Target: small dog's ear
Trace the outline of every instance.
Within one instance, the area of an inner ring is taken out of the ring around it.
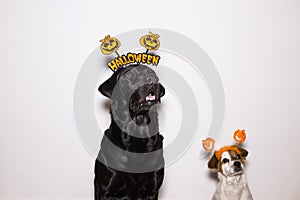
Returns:
[[[214,154],[210,159],[208,163],[208,168],[212,170],[213,171],[218,171],[218,164],[219,162],[217,158],[215,152]]]
[[[245,158],[247,157],[248,153],[248,151],[240,147],[238,147],[241,153],[241,156]]]
[[[114,74],[107,80],[99,86],[98,91],[103,95],[109,98],[111,98],[113,91],[114,88],[117,82],[117,77],[116,73]]]

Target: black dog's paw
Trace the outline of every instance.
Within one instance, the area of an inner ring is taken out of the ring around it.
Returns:
[[[145,196],[141,198],[137,198],[140,200],[158,200],[158,193],[156,193],[158,192],[154,193],[150,195]]]

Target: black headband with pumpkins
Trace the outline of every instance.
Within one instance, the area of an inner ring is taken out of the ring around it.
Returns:
[[[160,46],[159,35],[157,34],[153,34],[152,32],[148,32],[151,34],[142,36],[139,41],[141,45],[147,49],[145,53],[128,53],[125,55],[120,56],[118,52],[117,52],[121,45],[120,41],[116,38],[112,37],[110,37],[110,35],[105,36],[105,38],[100,40],[101,44],[100,48],[102,53],[106,55],[112,54],[114,51],[118,57],[111,61],[107,64],[110,69],[115,72],[117,70],[122,67],[126,67],[130,65],[143,63],[141,64],[152,64],[153,66],[157,66],[159,62],[160,58],[160,56],[152,54],[148,54],[149,50],[155,51],[156,49],[157,51]]]

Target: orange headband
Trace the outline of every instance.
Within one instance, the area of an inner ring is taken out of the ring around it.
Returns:
[[[220,160],[223,152],[231,150],[233,150],[240,154],[241,154],[241,153],[238,147],[236,146],[225,146],[219,149],[219,150],[215,152],[215,154],[218,160]]]

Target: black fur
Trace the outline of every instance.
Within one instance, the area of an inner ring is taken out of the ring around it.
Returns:
[[[111,99],[111,110],[114,109],[122,113],[125,109],[129,110],[129,116],[126,114],[115,119],[111,112],[111,126],[105,131],[105,135],[101,143],[101,148],[95,164],[94,194],[95,200],[147,200],[158,199],[158,191],[162,184],[164,175],[164,164],[162,152],[163,142],[163,136],[158,133],[158,123],[157,112],[152,106],[160,102],[160,98],[164,95],[165,90],[161,84],[159,84],[158,79],[154,71],[145,66],[138,65],[120,69],[101,85],[98,90],[105,96]],[[106,149],[107,139],[120,148],[129,152],[144,153],[153,152],[160,149],[152,160],[141,159],[140,163],[130,163],[132,160],[126,160],[126,156],[116,152]],[[127,164],[136,165],[158,166],[157,170],[148,172],[136,173],[126,172],[114,169],[99,161],[100,157],[103,161],[111,160],[119,166],[126,168]],[[144,126],[149,125],[149,128],[144,128],[141,134],[148,137],[140,138],[127,134],[134,129],[129,124],[120,128],[116,122],[118,120],[122,122],[126,117],[130,117],[137,126]],[[146,102],[145,97],[150,93],[156,96],[156,101]],[[114,89],[119,92],[117,100],[112,99]],[[128,94],[132,94],[129,99],[128,104],[124,104],[124,100]],[[149,80],[148,84],[141,85],[145,80]],[[118,81],[122,81],[117,88],[115,88]],[[149,113],[150,107],[153,112]],[[156,134],[151,134],[154,130]]]

